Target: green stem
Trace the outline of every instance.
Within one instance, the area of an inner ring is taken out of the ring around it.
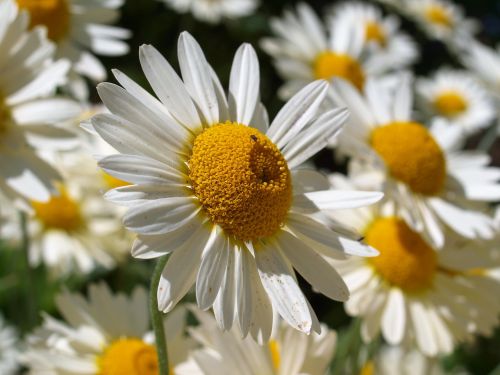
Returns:
[[[37,294],[34,289],[34,284],[32,276],[32,271],[29,260],[29,250],[30,242],[28,230],[27,225],[27,218],[25,213],[20,212],[20,222],[22,238],[21,240],[23,267],[25,270],[25,277],[26,283],[25,287],[26,293],[26,307],[28,319],[28,326],[31,330],[36,324],[37,319],[36,312],[36,296]]]
[[[360,318],[353,318],[350,325],[343,333],[339,339],[338,347],[331,374],[334,375],[346,374],[350,363],[350,369],[356,371],[357,365],[357,361],[361,344],[360,332],[361,320]]]
[[[162,257],[157,261],[151,281],[150,292],[150,311],[152,324],[155,336],[156,346],[157,351],[160,375],[169,375],[169,363],[168,358],[166,338],[163,321],[163,313],[158,310],[158,306],[157,291],[162,272],[168,259],[168,255]]]

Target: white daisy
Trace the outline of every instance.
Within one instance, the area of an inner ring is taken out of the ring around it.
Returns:
[[[19,351],[17,347],[18,345],[18,337],[17,333],[14,328],[6,324],[4,318],[0,314],[0,373],[3,375],[13,375],[17,373],[19,369]]]
[[[27,32],[28,16],[25,12],[19,12],[15,3],[11,0],[0,0],[0,69],[2,73],[0,79],[0,157],[2,161],[0,168],[0,191],[7,195],[10,201],[18,198],[25,199],[48,200],[51,192],[56,191],[51,183],[59,178],[58,173],[35,153],[37,148],[46,150],[73,148],[76,144],[76,139],[70,131],[53,125],[77,116],[81,107],[69,100],[53,96],[57,86],[64,82],[69,66],[68,61],[53,61],[54,46],[45,39],[43,30],[37,28]]]
[[[120,219],[122,212],[102,198],[103,191],[114,186],[115,179],[100,172],[95,163],[88,155],[79,152],[72,155],[65,155],[56,159],[59,166],[64,167],[61,172],[65,178],[65,182],[57,184],[58,194],[51,196],[48,202],[31,201],[32,211],[28,214],[29,256],[31,265],[35,267],[42,263],[48,267],[52,273],[58,276],[65,275],[73,271],[88,273],[95,269],[98,265],[107,268],[113,268],[117,261],[125,258],[132,241],[131,237],[123,230]],[[2,213],[5,223],[2,228],[3,237],[18,242],[22,237],[18,214],[12,209]]]
[[[361,26],[364,30],[364,44],[373,49],[374,54],[371,58],[371,63],[372,69],[376,66],[380,72],[402,68],[412,64],[418,56],[417,46],[411,38],[400,30],[400,19],[393,15],[384,17],[380,9],[373,5],[354,1],[350,1],[337,6],[332,9],[332,18],[331,22],[334,24],[344,24],[345,21],[348,27],[357,27]]]
[[[399,75],[399,85],[394,90],[375,80],[368,80],[363,96],[347,82],[339,80],[332,86],[332,95],[337,103],[347,106],[351,113],[350,122],[339,140],[342,149],[364,167],[357,171],[358,178],[364,178],[369,183],[383,183],[386,197],[396,203],[399,216],[403,217],[415,230],[425,232],[434,246],[440,248],[444,243],[444,225],[466,238],[491,238],[494,233],[492,219],[481,212],[483,204],[500,199],[500,169],[488,166],[491,158],[480,152],[462,151],[462,132],[459,127],[435,120],[429,129],[414,120],[412,111],[413,95],[410,75]]]
[[[446,0],[405,0],[401,8],[407,16],[413,18],[430,37],[444,41],[453,43],[459,39],[465,39],[470,40],[478,27],[477,23],[470,19],[465,18],[463,10],[461,7],[450,1]]]
[[[213,24],[221,22],[225,18],[237,18],[249,15],[253,13],[259,4],[259,0],[162,0],[165,4],[174,9],[178,12],[183,13],[191,12],[195,18]]]
[[[327,25],[328,34],[325,30],[325,26],[308,4],[300,3],[297,7],[296,13],[287,10],[281,19],[272,19],[271,28],[278,37],[264,38],[261,43],[261,47],[275,59],[274,63],[279,73],[286,81],[285,85],[279,91],[280,97],[289,98],[307,84],[316,79],[330,79],[334,77],[340,77],[348,80],[361,90],[368,75],[380,73],[381,68],[379,59],[372,54],[363,54],[366,31],[360,23],[353,24],[350,19],[340,19],[336,22],[329,21]]]
[[[430,116],[437,116],[446,118],[450,123],[455,124],[463,129],[464,133],[468,135],[477,131],[491,124],[495,116],[495,109],[493,99],[477,80],[469,73],[465,71],[442,69],[435,74],[432,78],[422,78],[418,80],[416,86],[420,101],[423,108]]]
[[[281,321],[277,324],[271,340],[267,344],[261,345],[249,338],[242,339],[238,331],[234,328],[228,332],[222,332],[218,329],[216,321],[211,314],[199,311],[193,311],[201,324],[189,329],[190,335],[201,344],[202,348],[191,353],[189,362],[176,367],[176,375],[201,374],[211,375],[216,373],[222,375],[297,375],[301,374],[316,375],[324,375],[328,366],[333,358],[336,346],[336,334],[325,325],[321,325],[321,333],[307,336],[295,330]]]
[[[491,48],[476,41],[470,41],[463,45],[461,49],[462,52],[461,59],[465,66],[479,77],[483,82],[486,85],[496,94],[497,98],[500,97],[500,45],[495,49]]]
[[[371,342],[381,331],[386,341],[394,345],[405,343],[416,346],[425,354],[431,356],[451,352],[457,343],[472,339],[475,334],[490,334],[498,323],[500,300],[494,298],[500,291],[500,281],[494,277],[494,270],[500,266],[500,258],[496,249],[478,245],[477,241],[464,241],[449,240],[441,251],[436,251],[416,232],[409,227],[404,220],[396,216],[396,211],[392,205],[379,206],[354,210],[346,210],[332,215],[362,232],[366,242],[381,252],[378,257],[368,259],[352,258],[345,262],[331,261],[345,278],[352,296],[344,305],[349,315],[362,317],[361,335],[366,342]],[[346,180],[336,175],[333,180],[335,185],[346,187]]]
[[[320,210],[369,204],[381,199],[381,193],[316,191],[315,184],[319,180],[325,186],[322,176],[310,171],[295,168],[326,145],[328,140],[339,131],[347,115],[345,109],[331,109],[318,116],[317,112],[327,93],[328,83],[321,80],[310,84],[289,101],[269,126],[265,108],[259,102],[259,67],[256,53],[250,45],[242,45],[236,53],[231,72],[228,99],[200,47],[190,34],[183,32],[179,38],[178,51],[183,82],[158,51],[151,46],[142,46],[140,50],[141,66],[160,102],[118,70],[115,75],[124,88],[108,83],[97,86],[100,97],[113,115],[97,115],[92,120],[93,127],[101,137],[123,154],[103,158],[98,163],[109,174],[134,185],[111,190],[106,196],[110,201],[130,207],[124,219],[125,227],[139,235],[131,251],[134,257],[147,259],[172,254],[162,274],[158,291],[159,310],[169,312],[196,281],[197,302],[202,309],[214,308],[219,325],[227,331],[236,318],[243,334],[251,333],[253,337],[267,340],[271,332],[273,308],[294,328],[308,333],[320,328],[315,315],[297,284],[292,266],[319,291],[333,299],[344,300],[348,297],[343,282],[320,254],[344,257],[344,253],[374,255],[373,250],[357,242],[357,235],[344,233],[342,226],[324,220]]]
[[[88,95],[86,84],[78,75],[87,77],[96,82],[103,81],[106,77],[106,71],[104,67],[94,54],[108,56],[120,56],[129,52],[129,46],[123,41],[131,36],[128,30],[110,25],[120,17],[119,9],[123,4],[125,0],[16,0],[20,8],[25,9],[30,13],[30,26],[44,26],[47,30],[47,35],[57,46],[57,56],[66,58],[71,61],[73,72],[78,73],[71,75],[70,89],[80,99],[85,99]]]
[[[64,292],[56,297],[56,304],[64,321],[58,320],[48,315],[44,315],[44,324],[28,337],[26,350],[22,358],[24,365],[27,366],[31,375],[158,375],[158,363],[154,339],[149,327],[148,297],[144,288],[136,288],[129,297],[122,294],[113,294],[105,283],[90,285],[87,300],[82,295]],[[167,316],[164,323],[167,337],[171,371],[179,363],[187,360],[187,353],[193,346],[192,341],[184,337],[185,317],[185,309],[178,308]]]

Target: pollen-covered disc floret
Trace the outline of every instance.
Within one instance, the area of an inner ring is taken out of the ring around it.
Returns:
[[[370,21],[366,23],[365,28],[365,40],[375,42],[382,46],[385,46],[387,41],[387,37],[385,32],[383,28],[376,22],[372,21]]]
[[[64,230],[69,232],[77,230],[82,227],[84,221],[81,214],[80,208],[77,202],[70,197],[64,188],[59,188],[59,195],[52,196],[48,202],[32,202],[36,217],[41,221],[45,228],[50,229],[57,229]]]
[[[291,177],[286,161],[277,147],[264,135],[254,128],[235,123],[225,122],[208,128],[196,137],[189,163],[189,179],[195,195],[212,221],[220,226],[229,234],[242,241],[250,241],[273,235],[280,227],[286,218],[291,202],[292,192]]]
[[[412,122],[394,122],[375,129],[371,135],[371,142],[372,146],[385,162],[392,177],[407,184],[413,192],[425,195],[438,195],[444,187],[446,176],[446,163],[444,153],[431,134],[423,125]]]
[[[63,39],[68,33],[70,21],[70,12],[67,0],[17,0],[19,7],[23,9],[27,9],[30,14],[31,27],[42,25],[47,27],[48,37],[52,40],[57,42]]]
[[[112,343],[98,360],[98,366],[100,369],[98,375],[158,375],[159,371],[156,350],[153,346],[148,344],[141,340],[137,339],[121,339]]]
[[[359,62],[350,56],[345,54],[340,54],[329,51],[325,51],[317,56],[314,62],[314,75],[316,79],[330,79],[334,77],[342,78],[349,81],[360,90],[363,88],[365,78],[363,70]]]
[[[375,269],[377,273],[389,283],[408,292],[418,292],[430,287],[437,269],[437,258],[436,253],[421,237],[418,233],[409,228],[407,224],[401,219],[393,217],[378,218],[369,226],[365,234],[365,242],[380,251],[380,256],[367,260]]]

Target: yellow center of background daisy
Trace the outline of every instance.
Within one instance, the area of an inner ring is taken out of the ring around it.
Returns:
[[[447,9],[437,4],[433,4],[426,7],[424,15],[429,22],[440,25],[440,26],[451,27],[453,22]]]
[[[130,183],[126,182],[111,175],[103,171],[102,172],[102,177],[106,186],[111,189],[130,185]]]
[[[423,125],[411,122],[395,122],[379,127],[372,131],[371,138],[371,145],[384,161],[392,177],[408,185],[413,192],[425,195],[435,195],[441,192],[444,186],[446,178],[446,164],[443,152],[430,133]]]
[[[281,362],[280,350],[278,342],[275,340],[271,339],[268,344],[270,354],[272,363],[275,370],[279,370]]]
[[[35,215],[43,224],[45,228],[52,229],[58,229],[70,232],[80,229],[84,223],[78,203],[70,197],[64,187],[59,187],[59,196],[52,196],[48,202],[41,202],[33,201],[32,206],[35,211]]]
[[[435,252],[421,237],[418,233],[409,228],[407,224],[401,219],[393,217],[377,218],[369,227],[365,234],[365,240],[367,244],[379,250],[380,254],[378,257],[368,258],[367,261],[375,270],[379,275],[392,285],[398,287],[407,292],[418,292],[427,289],[432,285],[433,279],[437,269],[437,257]]]
[[[360,90],[363,89],[365,77],[361,66],[356,60],[349,56],[344,54],[338,54],[330,51],[326,51],[319,54],[314,61],[314,75],[316,79],[330,79],[334,77],[342,78],[349,81]]]
[[[439,94],[434,101],[434,105],[437,111],[442,115],[449,117],[453,117],[458,115],[462,113],[467,109],[468,105],[466,100],[462,94],[452,91],[447,91]]]
[[[374,375],[375,373],[375,367],[373,361],[367,361],[362,368],[359,373],[359,375]]]
[[[286,161],[276,146],[264,135],[254,128],[235,123],[227,122],[209,127],[196,137],[189,163],[190,172],[189,176],[193,190],[211,220],[222,227],[227,233],[242,241],[249,241],[273,235],[280,227],[285,219],[291,203],[292,193],[291,177]]]
[[[102,356],[97,359],[98,366],[100,370],[98,375],[159,375],[159,370],[158,361],[155,347],[145,343],[141,340],[137,339],[121,339],[112,343],[105,351]]]
[[[46,26],[48,31],[48,37],[55,42],[62,40],[67,34],[69,30],[70,18],[70,12],[67,0],[16,0],[20,8],[25,9],[30,13],[30,27],[34,27],[40,25]]]
[[[372,21],[370,21],[366,23],[365,28],[365,40],[368,41],[372,41],[377,43],[380,45],[385,46],[386,42],[386,37],[385,32],[381,26],[377,23]]]

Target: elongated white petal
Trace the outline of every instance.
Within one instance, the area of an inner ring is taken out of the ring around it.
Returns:
[[[323,210],[333,210],[340,209],[357,208],[372,204],[377,202],[383,198],[384,194],[380,192],[351,191],[333,190],[329,190],[327,191],[321,191],[306,193],[305,196],[309,199],[319,208]]]
[[[215,226],[211,233],[215,238],[211,242],[211,246],[207,246],[202,256],[201,264],[198,272],[196,284],[196,296],[199,308],[205,310],[212,306],[220,288],[222,280],[224,276],[227,265],[228,253],[230,250],[227,244],[229,240],[222,231]]]
[[[171,184],[179,185],[186,184],[187,177],[177,169],[169,165],[145,156],[117,154],[118,155],[111,155],[99,160],[98,165],[107,173],[119,179],[135,184],[156,184],[160,185]]]
[[[346,301],[350,295],[347,287],[342,279],[335,269],[329,264],[318,254],[301,241],[294,236],[286,232],[282,232],[278,238],[278,242],[281,249],[285,255],[291,262],[294,268],[312,285],[314,289],[320,292],[330,298],[339,301]]]
[[[210,68],[201,48],[194,38],[187,32],[182,32],[179,38],[178,45],[178,57],[184,83],[187,90],[198,106],[207,124],[214,124],[219,122],[219,114],[217,97],[215,91],[214,84],[212,80]]]
[[[348,110],[343,108],[341,109],[335,109],[325,113],[318,118],[306,129],[302,131],[293,139],[289,142],[283,150],[283,155],[287,161],[288,167],[292,169],[299,165],[328,145],[330,140],[341,130],[348,116]]]
[[[157,293],[158,299],[158,309],[164,312],[168,312],[172,310],[178,302],[189,290],[195,281],[196,275],[201,262],[201,258],[202,252],[210,236],[210,230],[202,226],[198,231],[194,232],[191,238],[184,246],[173,253],[167,263],[162,273],[159,284]]]
[[[252,288],[250,276],[249,262],[253,261],[246,256],[247,249],[243,248],[238,252],[236,254],[237,266],[236,270],[237,284],[237,301],[238,313],[237,313],[239,325],[242,335],[242,337],[246,337],[249,331],[253,311],[252,306],[253,303],[252,298]]]
[[[263,285],[272,302],[273,306],[283,318],[292,326],[305,333],[310,333],[312,326],[312,320],[306,300],[300,289],[283,256],[278,248],[268,243],[265,248],[256,251],[256,259],[258,271]]]
[[[131,207],[124,218],[124,225],[130,230],[138,233],[150,235],[167,233],[173,231],[182,226],[198,214],[200,208],[195,205],[192,198],[184,197],[172,197],[153,200],[142,204],[138,206]]]
[[[260,81],[260,76],[259,65],[256,53],[251,45],[244,43],[237,51],[234,58],[230,75],[229,96],[229,105],[232,118],[241,124],[250,125],[254,113],[258,104]]]
[[[141,205],[155,200],[169,198],[184,198],[189,196],[181,186],[171,185],[158,185],[155,184],[151,185],[129,185],[116,188],[108,191],[104,196],[105,199],[116,204],[131,207]]]
[[[139,55],[142,68],[151,86],[158,97],[167,108],[172,115],[182,124],[191,129],[197,128],[202,124],[194,105],[182,81],[174,70],[161,54],[153,47],[147,45],[140,46]]]
[[[267,131],[267,136],[281,149],[305,127],[313,117],[326,95],[329,86],[328,82],[320,80],[311,83],[305,87],[287,102],[277,115]]]
[[[396,288],[391,288],[382,317],[382,331],[386,340],[392,345],[397,345],[401,342],[405,333],[406,313],[404,297],[400,289]]]
[[[228,243],[228,258],[225,272],[214,307],[214,314],[218,324],[222,330],[230,330],[234,321],[235,307],[236,306],[235,299],[236,284],[235,269],[235,253],[236,249]]]

